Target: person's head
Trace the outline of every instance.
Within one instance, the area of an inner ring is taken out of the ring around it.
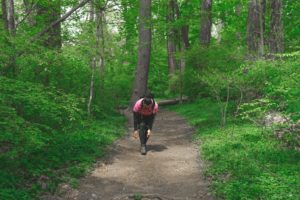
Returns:
[[[147,106],[151,105],[153,100],[152,101],[153,97],[153,96],[150,90],[147,90],[144,96],[143,104],[146,106]]]
[[[148,106],[152,103],[152,99],[150,98],[145,97],[144,100],[144,105]]]

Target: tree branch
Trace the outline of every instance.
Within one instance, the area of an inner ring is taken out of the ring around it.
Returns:
[[[53,27],[59,23],[60,23],[67,19],[72,13],[76,11],[80,8],[87,4],[90,0],[83,0],[83,1],[73,8],[68,12],[65,14],[59,19],[58,19],[50,24],[50,25],[45,28],[40,32],[30,39],[29,41],[32,42],[36,40],[40,37],[44,35],[46,33]]]

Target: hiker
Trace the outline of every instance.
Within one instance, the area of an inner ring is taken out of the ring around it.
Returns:
[[[146,146],[147,141],[149,138],[151,134],[152,127],[154,120],[156,114],[158,110],[158,105],[154,100],[152,94],[148,91],[145,96],[139,99],[135,104],[133,108],[134,126],[134,131],[133,136],[135,139],[140,138],[141,148],[141,155],[145,155],[147,151]]]

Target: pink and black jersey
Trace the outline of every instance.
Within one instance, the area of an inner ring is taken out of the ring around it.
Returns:
[[[143,99],[144,98],[140,99],[136,102],[134,106],[133,111],[140,114],[144,116],[149,116],[153,114],[156,114],[158,111],[158,105],[155,101],[151,100],[153,102],[150,105],[146,106],[143,105]],[[154,102],[154,106],[153,104]]]

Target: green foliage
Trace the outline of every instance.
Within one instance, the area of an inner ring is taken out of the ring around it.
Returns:
[[[300,61],[299,56],[296,55],[294,56],[288,54],[287,57],[281,60],[267,61],[261,61],[250,64],[241,68],[246,72],[244,75],[244,89],[246,97],[247,95],[247,91],[253,91],[258,94],[262,97],[270,100],[273,104],[272,109],[275,110],[281,111],[292,116],[293,119],[300,119],[299,108],[300,108],[299,99],[300,90],[299,89],[299,67]]]
[[[239,122],[231,118],[229,125],[224,128],[220,128],[218,124],[219,117],[217,104],[207,100],[202,100],[196,103],[173,107],[172,109],[187,117],[191,124],[199,128],[195,137],[201,140],[201,151],[204,159],[210,163],[205,175],[211,179],[214,192],[220,197],[224,199],[294,199],[300,198],[298,190],[300,186],[300,182],[298,178],[300,174],[299,165],[300,165],[299,152],[295,150],[285,149],[281,147],[281,143],[273,138],[271,132],[263,131],[259,127],[243,122]]]
[[[123,133],[122,126],[125,120],[112,113],[104,118],[100,121],[89,121],[83,120],[85,117],[84,112],[79,105],[81,101],[74,95],[59,92],[53,87],[44,87],[41,85],[0,77],[0,166],[1,170],[0,175],[0,199],[31,199],[39,193],[43,191],[54,191],[58,183],[65,181],[69,181],[74,184],[73,177],[77,178],[84,174],[95,158],[104,154],[103,150],[106,145],[111,143]]]

